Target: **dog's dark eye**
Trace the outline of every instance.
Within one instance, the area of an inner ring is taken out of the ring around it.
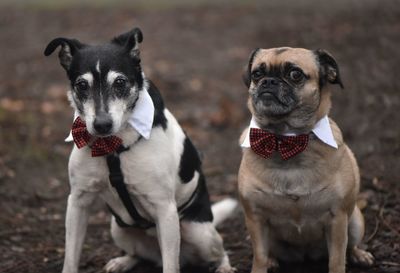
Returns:
[[[115,88],[120,89],[121,89],[125,88],[126,84],[126,80],[122,78],[117,78],[114,82],[114,84],[113,84]]]
[[[84,92],[88,90],[89,86],[87,82],[88,81],[82,80],[80,81],[78,81],[75,85],[76,90],[79,92]]]
[[[298,82],[302,81],[304,79],[304,75],[300,70],[296,69],[295,69],[291,71],[290,70],[289,77],[291,81],[292,79],[292,81],[297,83]]]
[[[254,81],[257,81],[261,79],[264,75],[261,71],[257,70],[255,72],[254,70],[251,76]]]

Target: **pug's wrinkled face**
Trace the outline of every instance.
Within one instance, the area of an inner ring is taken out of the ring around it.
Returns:
[[[274,125],[279,125],[289,127],[294,130],[312,126],[311,123],[315,122],[317,118],[316,116],[321,105],[321,91],[328,82],[341,84],[338,68],[336,62],[327,52],[320,50],[314,51],[298,48],[288,48],[261,49],[255,49],[250,57],[248,66],[244,76],[245,83],[249,89],[249,108],[256,120],[261,126],[268,127]],[[328,107],[327,112],[330,108],[325,103],[321,107]]]

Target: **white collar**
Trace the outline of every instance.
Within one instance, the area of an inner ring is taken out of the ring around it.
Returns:
[[[337,149],[338,147],[333,135],[332,129],[330,125],[328,116],[326,115],[317,122],[312,130],[312,131],[321,141],[330,146]],[[256,123],[255,119],[253,118],[252,117],[250,124],[249,129],[245,138],[242,144],[241,143],[241,147],[248,148],[250,147],[250,138],[249,136],[250,128],[260,128]],[[284,134],[287,135],[295,135],[293,134]]]
[[[153,122],[155,109],[153,102],[148,92],[146,86],[139,93],[139,97],[133,110],[131,115],[128,120],[128,123],[142,136],[146,139],[150,138]],[[71,132],[65,140],[67,142],[73,141],[72,133]],[[74,121],[78,117],[78,113],[76,111],[74,114]]]

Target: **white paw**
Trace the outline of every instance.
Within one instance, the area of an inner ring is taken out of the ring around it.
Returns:
[[[127,255],[125,256],[119,257],[112,259],[105,265],[104,270],[108,273],[116,273],[123,272],[127,271],[132,268],[136,265],[138,261],[136,258]]]
[[[236,273],[237,271],[237,269],[233,267],[229,266],[221,266],[214,272],[217,273]]]
[[[357,248],[359,247],[354,247],[354,248],[350,254],[350,259],[352,263],[357,265],[364,266],[369,266],[373,265],[374,261],[374,258],[372,254],[371,253],[364,250]]]
[[[269,257],[268,259],[267,268],[273,270],[279,267],[279,265],[278,261],[274,258]]]

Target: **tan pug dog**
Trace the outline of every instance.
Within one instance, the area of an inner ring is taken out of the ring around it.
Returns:
[[[305,258],[315,259],[329,257],[329,273],[345,273],[346,250],[351,261],[363,265],[371,265],[374,257],[368,252],[358,248],[364,234],[364,222],[363,217],[356,203],[360,180],[359,171],[354,155],[343,141],[341,132],[337,125],[327,117],[331,106],[331,84],[338,84],[343,88],[337,63],[331,55],[322,49],[314,51],[298,48],[276,48],[274,49],[257,49],[251,54],[244,80],[249,90],[248,106],[253,116],[251,126],[243,132],[240,142],[243,148],[243,156],[239,173],[239,190],[241,202],[245,212],[246,224],[251,238],[253,249],[253,260],[252,273],[266,273],[269,267],[277,265],[276,260],[291,261],[301,261]]]

